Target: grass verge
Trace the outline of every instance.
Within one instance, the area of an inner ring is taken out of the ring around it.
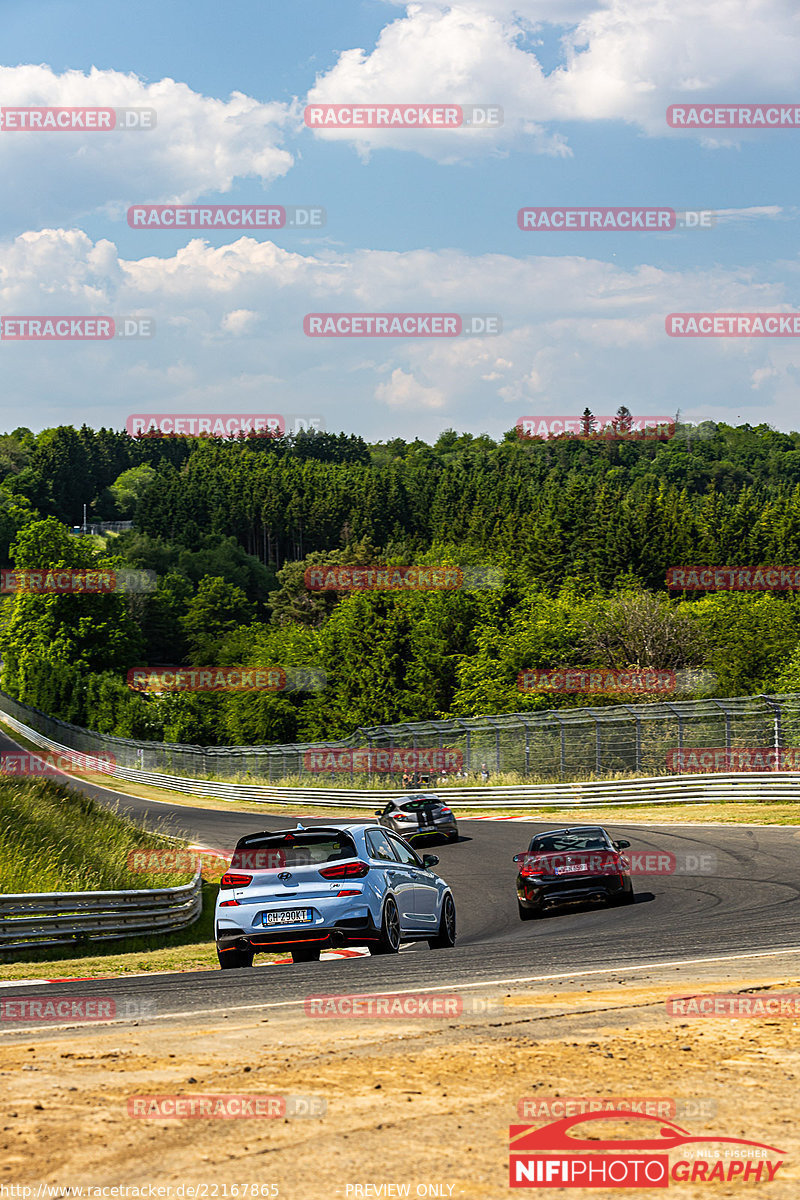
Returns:
[[[42,779],[19,780],[7,777],[0,780],[0,892],[68,892],[173,886],[190,880],[193,872],[133,871],[128,868],[129,856],[137,850],[156,847],[163,849],[174,848],[175,841],[157,830],[148,830],[85,795],[62,784]]]
[[[175,850],[176,840],[158,831],[153,832],[67,786],[44,779],[26,780],[0,778],[0,893],[70,892],[136,889],[176,886],[192,880],[193,870],[132,871],[129,867],[130,856],[140,849]],[[69,974],[80,958],[80,974],[140,969],[188,969],[217,965],[213,940],[213,909],[218,884],[209,880],[203,883],[204,913],[194,925],[178,932],[104,942],[82,937],[62,946],[0,951],[3,978],[29,977],[36,964],[35,977],[51,977],[55,963],[62,963],[60,974]],[[162,957],[157,965],[152,957],[153,951]]]

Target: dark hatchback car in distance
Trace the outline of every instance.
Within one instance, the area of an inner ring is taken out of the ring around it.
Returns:
[[[434,793],[417,793],[390,799],[382,810],[375,810],[381,825],[388,829],[398,833],[409,841],[440,835],[449,841],[458,841],[459,837],[456,819],[451,809]]]
[[[526,852],[514,855],[513,861],[519,865],[516,883],[520,919],[527,920],[542,916],[547,909],[570,903],[603,902],[614,905],[631,904],[634,898],[629,862],[621,852],[631,845],[627,840],[614,841],[604,828],[595,826],[575,826],[543,832],[534,835]]]

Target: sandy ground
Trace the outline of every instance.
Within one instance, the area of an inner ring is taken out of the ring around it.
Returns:
[[[692,1134],[751,1139],[781,1148],[784,1163],[771,1183],[760,1183],[758,1195],[795,1200],[800,1193],[800,1139],[795,1120],[800,1060],[797,1019],[677,1019],[666,1015],[666,998],[674,993],[756,991],[757,995],[800,991],[799,958],[774,956],[724,966],[670,968],[514,990],[464,989],[461,1016],[415,1018],[317,1018],[294,1009],[189,1020],[185,1018],[0,1035],[0,1196],[26,1196],[8,1185],[32,1188],[29,1197],[54,1196],[67,1187],[104,1187],[161,1185],[163,1198],[274,1195],[299,1200],[332,1197],[447,1196],[473,1198],[508,1196],[508,1125],[543,1125],[561,1115],[521,1118],[517,1107],[524,1096],[541,1106],[549,1098],[645,1098],[678,1107],[660,1110]],[[131,1096],[218,1095],[299,1096],[317,1115],[284,1115],[261,1119],[136,1119],[127,1114]],[[684,1197],[749,1195],[753,1182],[670,1183],[671,1193]],[[606,1196],[607,1189],[548,1189],[545,1195]],[[613,1192],[621,1196],[653,1196],[649,1188]],[[36,1190],[43,1181],[56,1190]]]

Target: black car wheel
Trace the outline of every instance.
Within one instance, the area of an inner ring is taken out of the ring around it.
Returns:
[[[247,968],[252,967],[254,955],[253,950],[245,950],[235,947],[224,951],[217,948],[218,961],[221,969]]]
[[[443,901],[438,934],[433,938],[428,939],[430,949],[454,947],[456,939],[456,916],[455,905],[451,894],[447,893]]]
[[[541,916],[542,909],[538,908],[529,908],[524,906],[518,898],[518,908],[520,919],[524,921],[535,919]]]
[[[399,915],[396,903],[390,895],[385,901],[380,932],[377,942],[370,947],[371,954],[397,954],[400,946],[400,924]]]
[[[297,946],[291,949],[291,956],[294,963],[305,962],[318,961],[320,958],[321,951],[319,946],[308,945],[310,946]]]

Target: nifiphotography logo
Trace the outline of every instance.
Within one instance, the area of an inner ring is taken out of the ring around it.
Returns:
[[[764,1143],[713,1135],[695,1136],[671,1121],[619,1109],[567,1117],[538,1128],[530,1125],[510,1125],[509,1187],[550,1188],[666,1188],[673,1183],[772,1182],[783,1163],[783,1151]],[[604,1121],[638,1123],[641,1136],[582,1136],[574,1127]]]

